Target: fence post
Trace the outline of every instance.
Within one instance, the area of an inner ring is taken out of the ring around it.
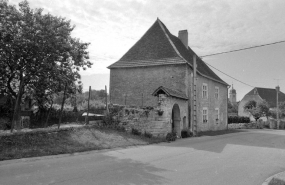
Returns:
[[[106,101],[106,108],[107,114],[109,114],[108,103],[108,99],[107,86],[105,85]]]
[[[89,122],[89,110],[90,96],[91,90],[91,86],[89,86],[89,90],[88,103],[87,115],[86,119],[86,123],[88,126]]]

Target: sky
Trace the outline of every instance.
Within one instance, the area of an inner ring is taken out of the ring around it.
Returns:
[[[281,41],[285,40],[285,13],[284,9],[285,5],[285,0],[182,0],[177,1],[169,0],[53,0],[29,0],[31,8],[42,8],[53,15],[64,17],[69,20],[76,26],[71,36],[79,38],[83,41],[91,43],[88,49],[90,56],[90,60],[93,64],[92,68],[80,72],[85,91],[90,86],[94,89],[104,89],[105,85],[109,86],[109,71],[108,66],[117,61],[136,43],[158,18],[163,22],[172,34],[177,36],[179,30],[187,29],[189,34],[188,39],[189,46],[200,56],[243,48],[270,43]],[[230,85],[233,85],[237,92],[237,100],[239,100],[254,87],[274,88],[279,84],[281,91],[285,92],[285,43],[281,43],[273,45],[242,51],[226,54],[207,57],[203,57],[203,60],[210,65],[222,71],[222,73],[212,68],[214,72]],[[16,5],[22,0],[9,0],[10,4]],[[227,74],[247,84],[241,83],[223,74]]]

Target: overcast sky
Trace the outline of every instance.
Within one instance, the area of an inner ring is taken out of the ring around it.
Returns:
[[[29,0],[31,8],[44,8],[45,12],[49,12],[54,15],[65,17],[71,20],[76,27],[72,35],[79,38],[83,41],[91,43],[89,50],[91,60],[94,64],[92,68],[85,71],[81,72],[85,90],[90,85],[96,89],[104,89],[104,84],[108,85],[109,77],[109,71],[106,67],[120,59],[123,54],[131,47],[132,47],[157,19],[157,17],[164,23],[171,33],[177,36],[179,30],[187,29],[189,34],[189,45],[199,56],[248,47],[285,40],[285,13],[284,9],[285,5],[285,0],[181,0],[177,1],[169,0],[76,0]],[[277,84],[277,79],[282,79],[278,81],[281,88],[285,93],[285,43],[244,51],[210,57],[203,58],[203,60],[218,69],[246,83],[255,87],[259,87],[274,88]],[[253,88],[234,80],[213,69],[221,78],[229,84],[233,83],[239,100]],[[10,4],[17,4],[22,0],[10,0]]]

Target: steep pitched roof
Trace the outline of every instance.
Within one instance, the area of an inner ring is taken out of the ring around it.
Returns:
[[[253,89],[248,93],[245,95],[252,95],[257,94],[263,99],[267,101],[270,107],[277,107],[277,94],[276,89],[266,88],[255,87],[254,89]],[[285,100],[285,95],[284,93],[280,91],[278,95],[278,101],[280,102],[284,102]]]
[[[161,86],[155,90],[152,94],[152,95],[157,96],[160,91],[161,93],[161,91],[165,93],[166,95],[182,99],[187,100],[188,100],[188,97],[184,94],[178,91],[168,88],[164,87],[165,86]]]
[[[179,64],[183,64],[188,63],[193,69],[193,55],[196,55],[190,47],[186,48],[179,38],[171,34],[164,24],[158,19],[157,20],[142,37],[120,60],[114,63],[108,67],[110,69],[114,68],[129,67],[134,67],[147,66],[160,65]],[[201,59],[197,57],[197,70],[198,74],[211,79],[219,82],[223,84],[228,85],[211,70]]]

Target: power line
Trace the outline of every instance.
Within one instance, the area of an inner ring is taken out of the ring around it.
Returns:
[[[260,47],[264,47],[265,46],[277,44],[285,42],[285,40],[281,41],[280,41],[266,44],[254,46],[240,49],[234,50],[223,52],[211,54],[202,56],[200,56],[200,58],[205,57],[217,55],[229,53],[234,52],[245,50],[256,48]]]
[[[235,78],[225,73],[220,70],[205,62],[206,64],[220,72],[229,77],[245,85],[252,87],[255,87],[251,85],[250,85]]]

